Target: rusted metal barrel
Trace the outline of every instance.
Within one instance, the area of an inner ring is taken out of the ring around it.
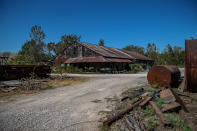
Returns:
[[[185,86],[187,90],[197,92],[197,39],[193,39],[191,40],[186,40],[185,43]]]
[[[161,65],[159,66],[153,66],[148,73],[147,77],[149,84],[154,85],[156,85],[160,87],[174,86],[174,85],[178,84],[180,77],[181,73],[180,75],[180,71],[176,66],[170,65]]]

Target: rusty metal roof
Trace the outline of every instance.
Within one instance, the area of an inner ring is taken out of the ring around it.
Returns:
[[[143,55],[136,52],[124,50],[121,50],[109,47],[104,46],[100,46],[92,44],[84,43],[80,42],[81,45],[86,47],[92,50],[105,57],[120,58],[131,59],[146,60],[153,60]]]
[[[78,63],[95,62],[119,62],[129,63],[133,62],[131,61],[132,59],[147,60],[151,60],[151,59],[138,53],[124,50],[121,50],[109,47],[101,46],[81,42],[78,44],[80,44],[85,47],[101,55],[102,56],[94,57],[81,57],[65,59],[65,63]]]
[[[123,59],[113,58],[107,58],[100,56],[96,57],[84,57],[70,58],[65,61],[65,63],[82,63],[97,62],[120,62],[127,63],[131,63],[131,60],[127,59]]]
[[[120,51],[124,52],[133,57],[136,59],[141,60],[147,60],[151,61],[153,60],[143,55],[136,52],[124,50],[122,50]]]
[[[133,59],[135,58],[131,56],[126,53],[123,52],[117,49],[103,46],[99,46],[97,45],[84,43],[80,42],[81,45],[86,47],[90,49],[91,50],[92,50],[101,55],[107,57],[118,58]]]

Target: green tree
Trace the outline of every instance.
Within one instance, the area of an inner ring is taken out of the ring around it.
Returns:
[[[133,51],[141,54],[144,54],[144,48],[139,46],[131,45],[127,45],[129,46],[124,47],[123,50]]]
[[[53,42],[49,42],[46,46],[49,54],[51,54],[51,52],[53,52],[55,48],[55,43]]]
[[[45,38],[45,34],[41,28],[41,26],[35,25],[31,27],[31,30],[29,34],[30,34],[30,37],[32,41],[33,39],[36,43],[37,44],[41,44],[41,43],[44,39]]]
[[[56,44],[55,47],[54,51],[56,55],[57,56],[61,54],[62,52],[63,54],[64,49],[65,49],[69,46],[75,43],[81,42],[80,41],[81,36],[73,35],[65,35],[61,37],[61,41]]]
[[[185,53],[184,49],[178,46],[174,46],[174,48],[169,44],[168,44],[165,49],[164,49],[162,53],[162,57],[159,59],[163,62],[160,62],[163,64],[170,65],[183,66],[184,64],[185,57]]]
[[[147,47],[146,48],[146,53],[145,53],[147,57],[148,57],[154,60],[154,64],[158,64],[158,60],[159,52],[158,48],[157,48],[155,43],[150,44],[152,43],[148,43]]]
[[[45,61],[49,58],[48,57],[45,53],[44,50],[45,45],[43,41],[45,37],[45,35],[40,26],[34,25],[36,26],[32,26],[32,27],[29,34],[30,34],[30,36],[31,40],[25,42],[15,58],[10,61],[10,63],[15,64],[37,64],[38,62]]]
[[[104,46],[104,40],[102,39],[100,39],[98,45],[100,46]]]

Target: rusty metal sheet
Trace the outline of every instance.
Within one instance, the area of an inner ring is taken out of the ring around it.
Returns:
[[[98,46],[93,44],[89,44],[80,42],[79,44],[81,44],[81,45],[86,47],[98,53],[98,54],[102,54],[101,55],[106,57],[121,58],[125,58],[129,59],[134,58],[116,49],[108,47],[102,46]]]
[[[185,85],[186,89],[188,89],[190,91],[195,91],[196,93],[197,89],[197,39],[192,39],[194,40],[185,40]]]
[[[6,80],[19,79],[24,77],[28,77],[33,73],[34,73],[38,76],[40,77],[44,77],[48,76],[49,72],[50,74],[51,72],[50,66],[44,65],[1,65],[0,68],[0,80]]]
[[[144,60],[153,61],[152,59],[145,56],[136,52],[129,51],[125,50],[120,50],[123,52],[124,52],[129,55],[135,58],[136,59],[140,60]]]
[[[180,104],[176,102],[173,102],[169,104],[163,104],[162,112],[168,112],[175,111],[181,108],[181,105]]]
[[[105,58],[101,56],[97,57],[84,57],[70,58],[65,61],[65,63],[68,63],[66,64],[71,63],[87,63],[91,62],[91,63],[106,62],[118,62],[131,63],[131,60],[127,59],[123,59],[111,58]]]
[[[149,84],[154,85],[158,85],[160,87],[167,87],[172,86],[177,84],[180,78],[180,71],[176,66],[170,65],[161,65],[159,66],[153,66],[148,73],[147,77]]]
[[[135,52],[123,50],[121,50],[109,47],[101,46],[93,45],[95,44],[80,43],[82,45],[98,53],[99,54],[100,54],[105,57],[118,58],[133,59],[143,60],[147,60],[151,61],[153,60],[141,54]]]

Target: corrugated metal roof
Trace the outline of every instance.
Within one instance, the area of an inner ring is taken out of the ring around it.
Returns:
[[[99,46],[97,45],[84,43],[80,42],[80,44],[94,51],[103,56],[107,57],[118,58],[133,59],[135,58],[117,49],[112,48],[103,46]]]
[[[136,59],[141,60],[147,60],[151,61],[153,60],[145,56],[135,52],[124,50],[120,50],[123,52],[124,52],[133,57]]]
[[[128,59],[124,59],[112,58],[105,58],[101,56],[97,56],[99,57],[84,57],[70,58],[65,61],[65,63],[85,63],[94,62],[92,63],[96,62],[94,63],[99,62],[118,62],[129,63],[132,61]]]
[[[146,60],[153,60],[143,55],[136,52],[129,51],[125,50],[121,50],[109,47],[95,45],[93,44],[84,43],[80,42],[80,44],[92,50],[105,57],[120,58],[131,59]]]

